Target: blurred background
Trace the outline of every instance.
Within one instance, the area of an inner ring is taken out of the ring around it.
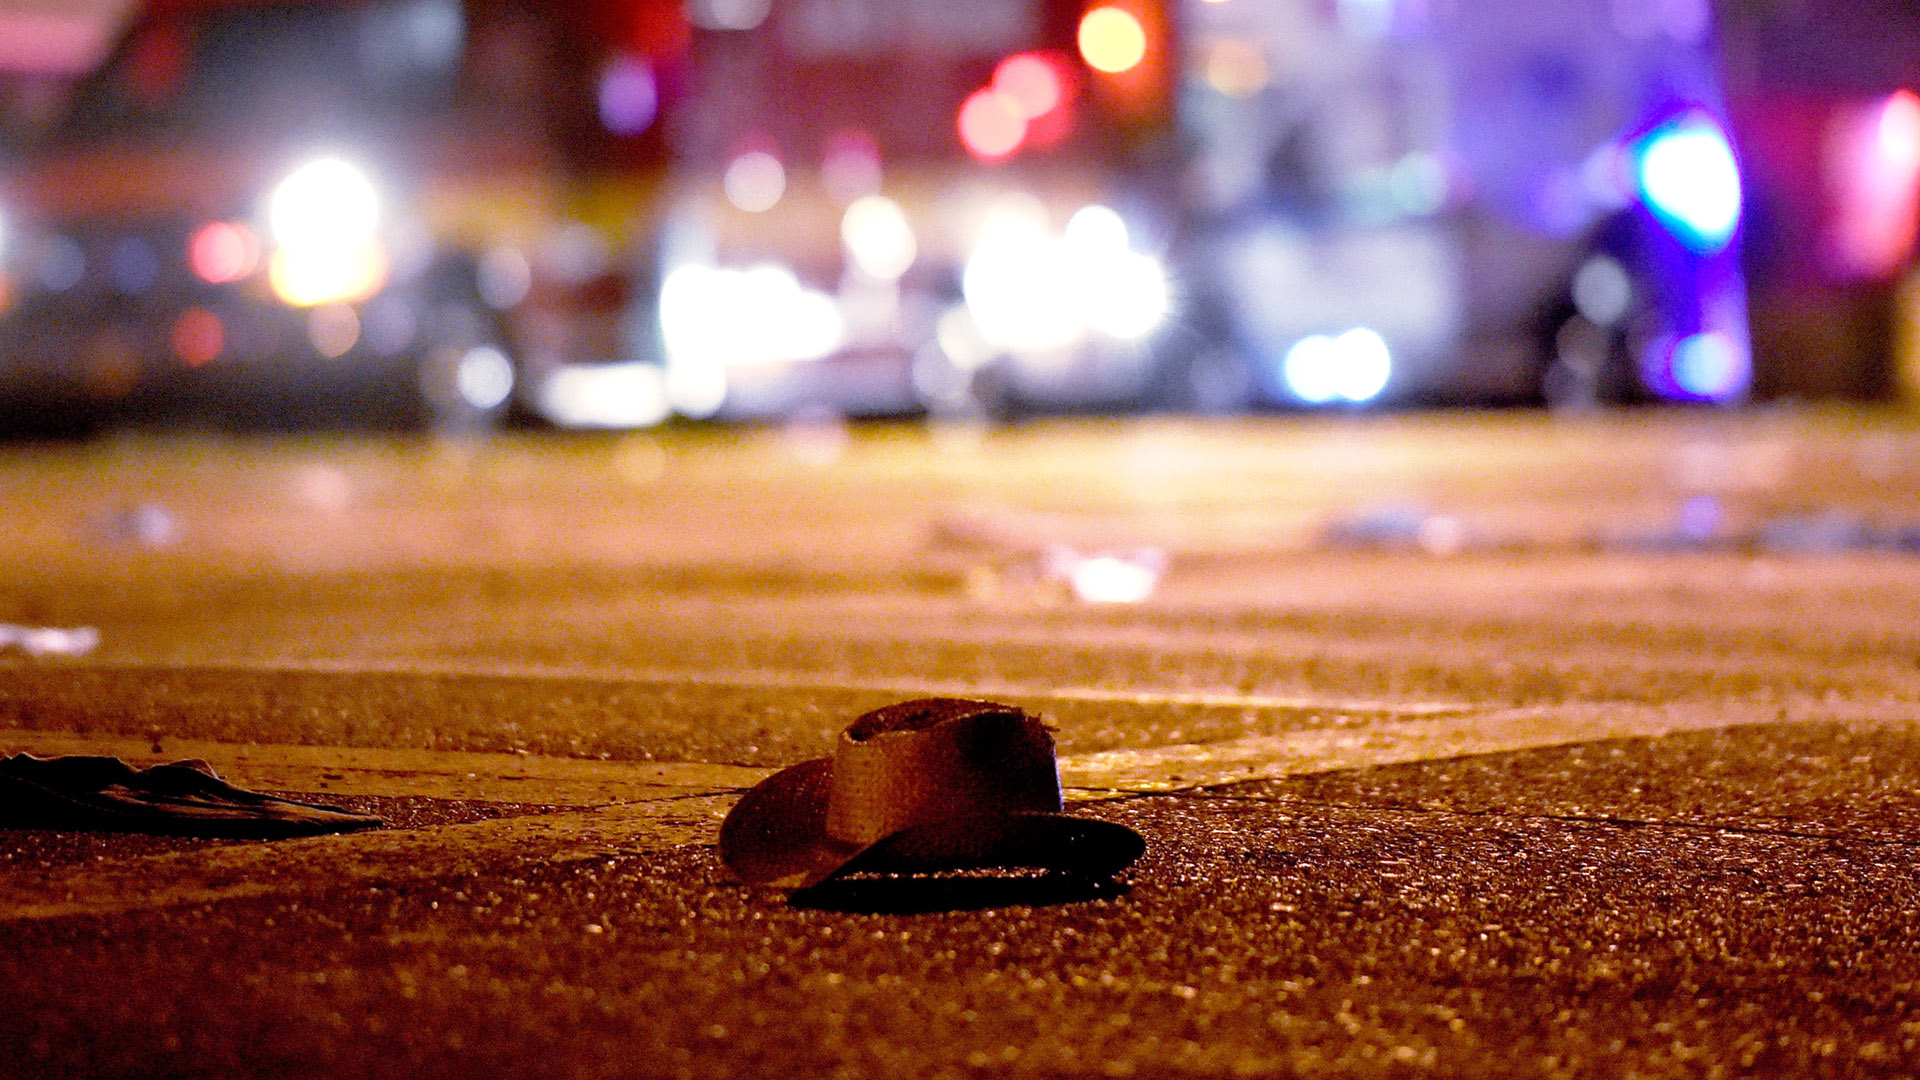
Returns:
[[[1565,409],[1803,399],[1905,400],[1920,397],[1920,280],[1913,255],[1920,198],[1920,17],[1906,0],[981,0],[466,0],[0,0],[0,433],[69,435],[156,424],[268,430],[330,426],[637,428],[675,422],[818,416],[1016,417],[1060,412],[1346,410],[1470,404]]]

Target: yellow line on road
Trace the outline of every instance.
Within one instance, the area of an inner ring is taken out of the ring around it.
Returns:
[[[218,742],[209,740],[167,738],[156,747],[151,739],[119,734],[84,734],[0,728],[0,753],[29,752],[41,756],[88,754],[115,756],[140,765],[191,758],[206,760],[227,780],[247,788],[331,795],[407,796],[580,807],[708,793],[749,786],[771,770],[724,764],[610,761],[505,753]]]
[[[1688,703],[1665,706],[1591,704],[1487,711],[1468,715],[1250,736],[1228,741],[1106,751],[1065,757],[1059,762],[1063,783],[1089,796],[1111,793],[1163,793],[1286,776],[1505,752],[1612,739],[1655,737],[1675,733],[1778,721],[1778,709],[1765,705]]]
[[[1008,700],[1016,703],[1077,702],[1161,706],[1418,717],[1469,713],[1484,707],[1458,701],[1401,701],[1297,695],[1267,695],[1229,691],[1176,691],[1008,682],[877,679],[759,668],[685,670],[489,662],[303,659],[299,662],[234,660],[210,664],[94,663],[89,666],[108,671],[232,672],[337,675],[367,674],[437,678],[465,676],[533,680],[588,680],[635,686],[657,685],[731,689],[857,693],[911,697],[941,696]]]

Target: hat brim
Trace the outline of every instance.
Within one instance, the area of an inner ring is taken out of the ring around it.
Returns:
[[[967,816],[909,826],[866,846],[847,844],[826,835],[826,810],[832,775],[831,758],[803,762],[771,776],[747,793],[722,824],[719,853],[726,866],[745,882],[801,890],[848,872],[916,873],[993,868],[1038,868],[1106,879],[1132,863],[1145,851],[1145,839],[1124,825],[1061,813],[1027,812]]]

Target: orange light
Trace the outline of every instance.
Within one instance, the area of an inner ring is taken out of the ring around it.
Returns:
[[[223,323],[216,314],[204,308],[192,308],[182,313],[173,326],[171,337],[171,344],[177,356],[190,367],[201,367],[215,360],[225,347],[225,335]]]
[[[1027,116],[1021,104],[1010,96],[990,87],[976,92],[965,101],[960,112],[958,126],[962,142],[973,155],[988,161],[1003,159],[1019,148],[1027,133]]]
[[[1089,66],[1106,73],[1117,74],[1136,68],[1145,58],[1147,51],[1147,35],[1138,17],[1118,7],[1104,6],[1089,10],[1079,24],[1077,40],[1081,54]]]
[[[251,231],[244,226],[229,222],[211,222],[196,231],[189,242],[188,261],[195,274],[210,284],[229,283],[245,276],[255,270],[259,257],[259,245]]]
[[[268,280],[275,293],[286,303],[298,307],[312,307],[330,303],[357,302],[373,295],[386,285],[389,265],[383,248],[367,243],[305,249],[282,247],[275,252],[268,264]]]
[[[1067,94],[1066,79],[1055,62],[1038,53],[1022,53],[1006,58],[996,68],[992,82],[993,89],[1016,102],[1029,120],[1044,116],[1060,106]]]

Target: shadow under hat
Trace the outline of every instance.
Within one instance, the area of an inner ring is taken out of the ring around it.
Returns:
[[[995,868],[1038,868],[1097,882],[1111,877],[1143,854],[1145,840],[1123,825],[1065,814],[1051,732],[1040,720],[1016,707],[979,700],[935,698],[898,703],[861,715],[840,735],[832,756],[803,762],[768,777],[745,795],[722,823],[719,846],[722,863],[743,882],[798,890],[854,873],[916,874]]]

